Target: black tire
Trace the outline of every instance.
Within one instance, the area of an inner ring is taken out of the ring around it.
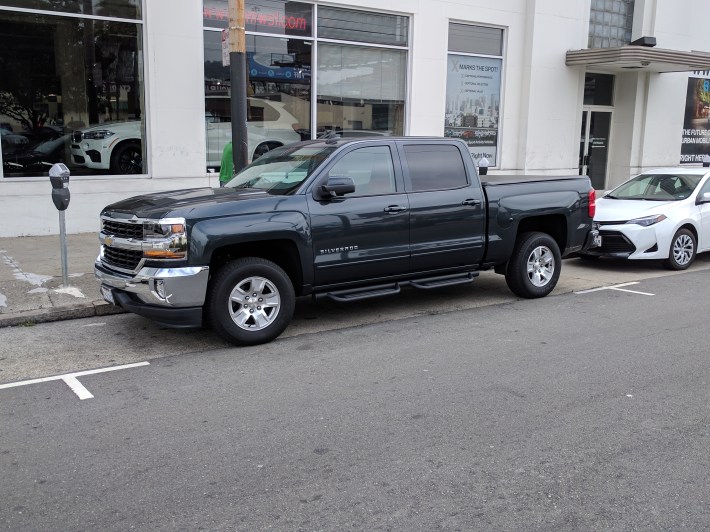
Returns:
[[[112,173],[120,175],[143,174],[143,162],[141,144],[134,142],[128,142],[117,147],[112,153],[110,166]]]
[[[548,295],[555,287],[559,279],[561,264],[561,255],[556,241],[547,234],[539,232],[528,232],[519,235],[509,262],[506,274],[506,282],[511,291],[518,296],[526,298],[539,298]]]
[[[282,146],[281,144],[275,143],[263,143],[257,146],[252,157],[252,161],[256,160],[263,155],[275,148]]]
[[[664,266],[671,270],[685,270],[692,264],[696,256],[697,250],[697,243],[694,234],[688,229],[682,228],[677,231],[672,240],[669,251],[669,258],[664,261]]]
[[[295,305],[295,295],[293,286],[287,274],[275,263],[261,258],[249,257],[236,260],[223,266],[212,279],[208,290],[207,309],[208,319],[215,331],[226,340],[238,345],[254,345],[270,342],[279,336],[289,324],[293,316]]]

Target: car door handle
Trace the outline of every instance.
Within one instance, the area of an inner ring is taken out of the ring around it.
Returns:
[[[407,208],[402,206],[396,205],[392,205],[387,207],[384,209],[384,212],[392,214],[403,212],[408,210]]]
[[[481,200],[468,198],[462,201],[462,205],[477,206],[481,204]]]

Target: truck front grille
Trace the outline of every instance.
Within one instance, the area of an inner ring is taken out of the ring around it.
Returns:
[[[602,246],[598,248],[594,248],[594,252],[617,253],[632,253],[636,251],[635,246],[622,233],[615,231],[606,231],[602,230],[600,233],[602,237]]]
[[[143,227],[141,223],[130,223],[107,219],[103,219],[103,231],[105,234],[121,238],[143,239]]]
[[[103,262],[108,265],[113,267],[131,271],[136,271],[143,257],[142,251],[138,250],[129,250],[107,246],[103,246]]]

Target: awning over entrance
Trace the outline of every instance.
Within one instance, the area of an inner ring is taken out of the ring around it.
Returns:
[[[626,45],[620,47],[573,50],[566,52],[566,65],[591,67],[599,71],[619,73],[635,70],[657,73],[670,72],[699,71],[710,70],[710,53],[698,51],[681,51],[648,47],[644,46]]]

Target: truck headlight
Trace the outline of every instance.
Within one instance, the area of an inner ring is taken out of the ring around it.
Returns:
[[[143,227],[144,242],[142,246],[143,252],[143,256],[147,259],[187,259],[187,242],[186,227],[184,218],[171,218],[144,222]]]
[[[662,214],[656,215],[648,216],[627,221],[626,224],[634,224],[639,225],[645,227],[653,225],[662,221],[668,218]]]

